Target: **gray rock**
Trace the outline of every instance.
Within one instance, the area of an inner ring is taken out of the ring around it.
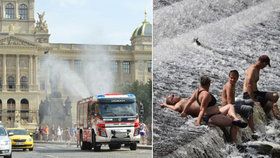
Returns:
[[[193,91],[198,87],[198,79],[203,74],[210,76],[213,81],[211,85],[210,90],[216,98],[219,98],[222,87],[227,80],[229,70],[235,69],[239,71],[240,77],[236,87],[237,89],[237,95],[242,93],[242,86],[244,78],[244,71],[250,64],[254,63],[261,54],[268,54],[271,59],[272,68],[266,68],[260,72],[261,74],[258,84],[258,89],[266,91],[280,91],[280,86],[278,82],[280,79],[280,57],[278,53],[280,45],[280,10],[280,1],[274,0],[252,1],[238,1],[250,4],[246,7],[240,7],[240,3],[236,7],[228,4],[236,1],[205,1],[193,2],[197,4],[202,3],[211,4],[215,3],[218,10],[215,14],[207,10],[200,9],[204,5],[194,5],[188,9],[183,8],[192,1],[181,1],[168,6],[157,9],[154,15],[154,34],[156,42],[154,49],[153,85],[154,89],[153,107],[154,143],[154,157],[224,157],[231,154],[226,150],[218,151],[214,149],[226,149],[226,144],[224,143],[223,134],[220,129],[214,129],[203,126],[199,128],[193,126],[193,118],[183,119],[176,113],[166,109],[161,109],[159,104],[164,101],[164,96],[173,92],[183,96],[190,96]],[[270,141],[280,142],[277,133],[279,122],[272,124],[267,120],[263,111],[260,107],[256,106],[254,110],[254,119],[258,133],[262,139],[266,139]],[[239,139],[240,143],[246,140],[250,140],[252,134],[248,128],[241,130]],[[201,43],[200,47],[193,42],[193,38],[198,38]],[[269,127],[273,129],[272,134],[268,134],[267,123],[270,123]],[[231,9],[225,10],[222,9],[231,7]]]
[[[271,157],[274,158],[280,158],[280,148],[273,148],[271,151]]]

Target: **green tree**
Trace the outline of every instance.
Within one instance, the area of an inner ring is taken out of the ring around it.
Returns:
[[[138,81],[133,82],[133,83],[121,86],[120,89],[123,93],[130,93],[135,94],[138,103],[138,107],[140,102],[142,103],[144,107],[143,122],[146,124],[151,124],[152,120],[152,82],[150,79],[147,83],[143,83]],[[138,109],[140,108],[139,106]]]

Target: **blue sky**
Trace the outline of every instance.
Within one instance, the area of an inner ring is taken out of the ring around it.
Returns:
[[[152,24],[152,0],[35,0],[35,18],[37,21],[38,17],[37,12],[41,13],[45,10],[45,16],[49,29],[51,43],[65,43],[88,44],[108,44],[121,45],[130,44],[130,38],[135,28],[139,26],[144,19],[144,11],[147,10],[147,20]]]

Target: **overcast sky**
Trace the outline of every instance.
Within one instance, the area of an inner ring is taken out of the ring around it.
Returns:
[[[37,12],[41,13],[45,10],[45,18],[49,27],[50,39],[50,43],[65,43],[88,44],[110,44],[121,45],[130,44],[130,38],[135,28],[141,25],[144,19],[145,8],[148,12],[147,19],[152,24],[152,0],[35,0],[35,18],[37,21],[38,17]]]

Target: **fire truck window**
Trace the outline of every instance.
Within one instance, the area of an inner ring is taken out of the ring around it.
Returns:
[[[104,109],[107,110],[108,109],[108,105],[104,105]]]
[[[100,104],[95,104],[95,113],[99,115],[100,114],[99,105]]]

